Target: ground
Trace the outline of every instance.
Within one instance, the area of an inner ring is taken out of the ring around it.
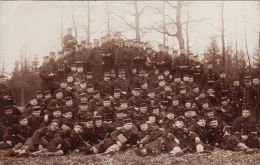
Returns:
[[[197,154],[187,154],[181,157],[174,157],[168,154],[162,154],[158,156],[154,157],[148,156],[150,157],[139,157],[134,155],[133,151],[121,152],[116,154],[112,156],[96,155],[88,155],[72,154],[64,156],[59,156],[47,158],[43,157],[31,158],[7,158],[3,156],[4,151],[0,151],[0,165],[21,165],[19,164],[26,165],[80,165],[82,164],[113,165],[165,165],[181,164],[196,165],[214,165],[212,164],[221,165],[232,165],[236,164],[245,165],[260,165],[260,152],[252,154],[245,154],[242,152],[235,152],[219,150],[215,150],[215,151],[211,153]]]

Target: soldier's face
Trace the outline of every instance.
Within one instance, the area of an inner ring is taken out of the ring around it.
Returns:
[[[34,117],[40,117],[41,113],[41,111],[33,111],[32,114]]]
[[[242,117],[246,118],[250,116],[251,114],[252,113],[248,110],[243,110],[242,113]]]
[[[143,88],[141,89],[147,89],[148,88],[148,84],[146,83],[144,85],[143,83],[141,87]]]
[[[94,92],[94,88],[90,87],[91,88],[87,88],[87,90],[89,93],[93,93]]]
[[[63,113],[63,117],[67,119],[71,119],[72,117],[72,112],[68,112],[64,114]]]
[[[99,46],[99,42],[95,41],[97,42],[94,42],[94,46],[97,47]]]
[[[125,115],[124,113],[117,113],[116,115],[117,119],[123,119]]]
[[[161,114],[160,113],[159,109],[154,109],[152,112],[152,114],[157,115]]]
[[[148,93],[148,97],[153,98],[155,97],[155,93],[151,92],[153,93]]]
[[[181,79],[179,78],[174,78],[174,80],[176,83],[180,83],[181,81]]]
[[[165,81],[160,81],[159,84],[160,87],[164,87],[165,85]]]
[[[121,74],[119,74],[118,77],[124,79],[125,79],[125,75]]]
[[[206,67],[210,70],[213,69],[213,65],[211,64],[210,64]]]
[[[101,121],[103,120],[99,120],[95,121],[95,123],[96,127],[101,127],[103,122]]]
[[[14,112],[13,111],[12,109],[8,109],[6,110],[5,111],[5,115],[10,115]]]
[[[160,76],[159,74],[157,78],[160,80],[163,80],[164,78],[164,77],[161,73]]]
[[[134,74],[138,73],[137,72],[137,69],[133,69],[130,71]]]
[[[86,89],[87,84],[85,83],[80,83],[80,87],[83,89]]]
[[[121,93],[118,92],[114,93],[114,97],[117,98],[121,97],[120,96],[120,94]]]
[[[202,105],[203,109],[208,109],[209,108],[209,104],[207,103],[205,103]]]
[[[43,98],[43,94],[37,94],[36,98],[37,96],[37,99],[42,99]]]
[[[45,99],[50,99],[52,97],[51,94],[46,94],[45,97]]]
[[[193,92],[197,94],[198,92],[199,94],[199,88],[197,87],[198,88],[193,88]]]
[[[156,117],[154,116],[150,116],[148,119],[148,120],[150,124],[154,124],[156,121]]]
[[[71,71],[75,71],[74,72],[78,69],[74,66],[72,66],[71,69]]]
[[[177,100],[173,100],[172,102],[173,106],[177,106],[179,103],[179,101]]]
[[[61,117],[62,114],[61,111],[54,111],[53,114],[53,116],[57,118],[60,117]]]
[[[239,86],[240,85],[239,81],[234,81],[233,84],[235,86]]]
[[[127,109],[128,108],[128,104],[126,103],[121,103],[120,107],[123,109]]]
[[[157,69],[155,69],[154,72],[155,75],[158,75],[159,74],[159,70]]]
[[[167,116],[167,118],[171,120],[174,119],[175,115],[172,113],[168,113]]]
[[[197,124],[201,127],[205,127],[206,125],[206,120],[205,119],[201,119],[197,121]]]
[[[100,94],[98,93],[97,93],[93,95],[93,98],[98,99],[100,98]]]
[[[73,104],[73,100],[68,100],[65,102],[67,106],[72,106]]]
[[[210,126],[214,128],[216,128],[218,125],[218,121],[216,120],[214,120],[210,122]]]
[[[109,81],[110,79],[110,77],[109,76],[105,76],[104,79],[105,81]]]
[[[167,76],[169,76],[170,72],[168,71],[164,71],[164,75]]]
[[[93,77],[93,76],[89,74],[89,75],[86,76],[87,79],[92,79]]]
[[[140,112],[142,113],[146,113],[148,109],[146,108],[148,107],[140,107]]]
[[[180,89],[180,94],[186,94],[186,89],[182,89],[181,91]]]
[[[64,82],[60,84],[61,89],[62,88],[66,88],[67,87],[67,83]]]
[[[82,126],[76,125],[75,124],[74,129],[75,133],[79,134],[83,132],[83,130]]]
[[[183,121],[176,121],[175,124],[176,127],[179,128],[183,128],[184,124]]]
[[[226,73],[221,73],[220,76],[220,78],[224,79],[225,77],[226,79]]]
[[[188,82],[189,80],[189,76],[184,76],[183,79],[183,81]]]
[[[31,105],[37,105],[38,102],[37,99],[32,99],[30,102]]]
[[[71,77],[67,77],[67,82],[69,83],[73,82],[73,77],[69,76]]]
[[[124,127],[125,130],[131,130],[133,126],[133,124],[131,123],[125,123],[123,127]]]
[[[63,94],[60,92],[56,94],[56,98],[59,99],[63,98]]]
[[[208,112],[207,115],[208,118],[211,118],[215,116],[214,113],[215,112]]]
[[[223,100],[222,102],[221,100],[221,104],[224,106],[227,106],[228,105],[228,101],[227,100]]]
[[[171,87],[169,86],[165,86],[165,91],[170,92],[168,91],[172,91]]]
[[[110,77],[115,78],[116,77],[116,73],[111,71],[110,76]]]
[[[104,101],[103,103],[104,107],[109,107],[111,104],[111,102],[109,101]]]
[[[83,71],[83,67],[78,67],[77,70],[77,72],[82,73]]]
[[[192,83],[194,82],[194,78],[193,77],[189,77],[189,82]]]
[[[52,131],[56,131],[60,128],[59,127],[58,123],[54,122],[52,122],[50,127]]]
[[[85,122],[87,123],[85,124],[87,128],[93,128],[93,121],[87,121],[89,122]]]
[[[253,81],[254,86],[255,85],[259,85],[259,79],[258,78],[254,78]]]
[[[191,108],[191,103],[190,102],[186,102],[185,105],[186,108]]]
[[[209,94],[213,94],[214,90],[213,92],[213,89],[208,89],[207,92]]]
[[[196,116],[196,112],[194,111],[187,111],[184,113],[185,117],[186,117],[190,118]]]
[[[19,124],[20,122],[20,126],[21,124],[23,126],[28,125],[28,120],[27,119],[24,119],[20,120]]]
[[[145,124],[140,125],[141,132],[142,131],[146,131],[148,128],[148,124],[145,123]]]

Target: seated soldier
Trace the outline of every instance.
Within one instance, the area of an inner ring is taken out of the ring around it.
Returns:
[[[138,132],[137,145],[139,147],[134,150],[137,155],[140,156],[153,156],[157,155],[161,153],[163,148],[160,137],[163,135],[163,131],[159,129],[154,127],[150,127],[146,120],[142,120],[140,123],[140,131]]]

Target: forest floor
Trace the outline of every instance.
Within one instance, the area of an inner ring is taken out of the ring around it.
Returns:
[[[176,164],[201,165],[214,165],[212,164],[221,165],[233,165],[237,164],[242,165],[260,165],[260,152],[251,154],[246,154],[242,152],[238,152],[226,151],[217,149],[210,153],[196,154],[186,154],[180,157],[174,157],[168,154],[163,154],[156,156],[140,157],[136,156],[132,150],[124,152],[120,152],[112,156],[96,154],[97,155],[91,155],[71,154],[64,156],[58,156],[46,158],[47,157],[25,158],[4,157],[4,151],[0,151],[0,165],[84,165],[92,164],[103,165],[172,165]]]

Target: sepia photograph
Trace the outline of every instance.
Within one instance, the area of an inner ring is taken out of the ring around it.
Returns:
[[[199,1],[187,0],[155,1],[151,0],[105,1],[58,1],[39,0],[25,1],[21,0],[13,1],[1,0],[0,5],[0,165],[148,165],[237,165],[260,165],[260,13],[260,1],[234,1],[230,0]]]

